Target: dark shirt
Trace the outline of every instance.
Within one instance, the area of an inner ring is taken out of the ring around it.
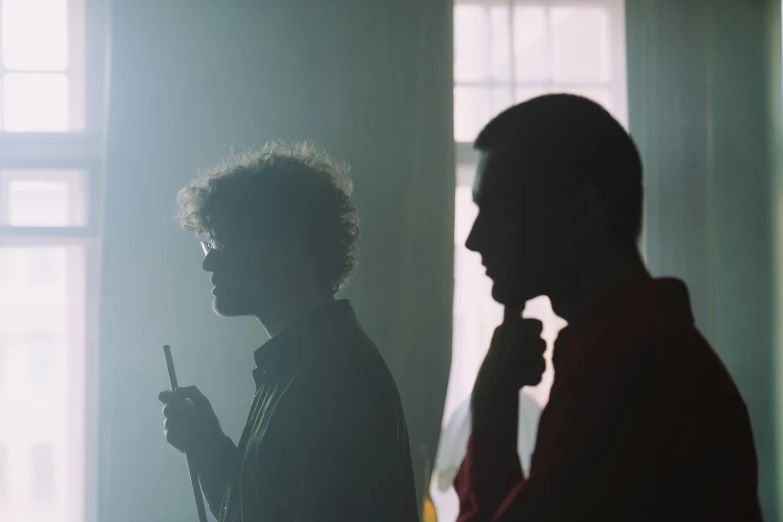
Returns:
[[[740,394],[718,356],[695,328],[686,287],[676,279],[652,280],[612,298],[588,319],[567,327],[557,339],[553,358],[555,377],[548,404],[542,414],[529,477],[523,477],[516,451],[515,412],[494,411],[492,428],[474,433],[455,485],[461,502],[460,522],[501,521],[732,521],[755,522],[761,520],[757,491],[757,462],[748,413]]]
[[[217,517],[220,522],[355,521],[418,521],[417,503],[407,429],[397,388],[384,359],[360,326],[348,301],[334,301],[273,338],[255,353],[256,369],[252,372],[257,387],[246,426],[237,449],[227,451],[235,456]]]

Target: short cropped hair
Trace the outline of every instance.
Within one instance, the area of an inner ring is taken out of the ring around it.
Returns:
[[[355,250],[359,232],[357,210],[351,198],[353,189],[347,162],[336,161],[320,146],[310,141],[273,141],[259,150],[243,153],[231,153],[219,164],[201,171],[198,177],[179,192],[177,199],[180,224],[186,230],[210,235],[218,223],[230,223],[263,233],[281,236],[302,235],[315,261],[319,286],[333,295],[341,289],[356,266]]]
[[[600,105],[584,97],[568,94],[549,94],[532,99],[509,108],[490,121],[480,133],[474,144],[478,150],[485,151],[500,146],[518,146],[532,163],[543,168],[556,188],[566,189],[581,186],[592,186],[601,194],[608,207],[610,235],[615,242],[624,246],[636,245],[642,228],[643,192],[642,183],[643,171],[640,156],[634,141],[616,119]]]

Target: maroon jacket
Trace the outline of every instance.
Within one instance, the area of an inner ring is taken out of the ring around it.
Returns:
[[[748,413],[740,394],[718,356],[695,328],[687,290],[682,282],[672,279],[652,280],[612,298],[587,320],[569,326],[558,337],[553,358],[555,377],[548,404],[541,417],[529,478],[523,476],[516,452],[516,411],[495,411],[492,426],[473,434],[455,485],[461,504],[460,522],[519,521],[523,522],[590,521],[730,521],[755,522],[761,520],[757,491],[757,462]]]

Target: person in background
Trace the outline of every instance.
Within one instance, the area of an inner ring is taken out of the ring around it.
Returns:
[[[756,455],[747,408],[725,366],[695,326],[687,289],[682,280],[650,277],[637,247],[642,221],[642,163],[632,139],[615,119],[596,103],[577,96],[553,93],[510,107],[486,125],[474,145],[482,153],[473,192],[479,211],[466,246],[480,255],[493,284],[492,297],[505,306],[504,322],[495,332],[474,386],[472,399],[473,431],[455,485],[460,501],[460,522],[507,521],[533,522],[542,521],[760,521]],[[540,322],[520,318],[526,300],[548,295],[555,313],[569,323],[556,340],[553,357],[555,376],[548,403],[541,416],[529,474],[523,474],[517,454],[517,422],[519,389],[539,383],[544,367]]]
[[[381,354],[359,324],[349,301],[334,299],[354,268],[358,226],[346,165],[334,161],[320,148],[308,142],[293,143],[273,142],[259,151],[232,156],[182,189],[178,196],[179,213],[184,229],[202,235],[203,269],[211,274],[214,312],[222,316],[255,316],[272,338],[253,354],[256,391],[245,428],[237,446],[224,433],[208,399],[194,386],[162,392],[165,438],[179,451],[189,451],[211,511],[220,522],[301,521],[418,521],[417,502],[407,428],[397,387]]]

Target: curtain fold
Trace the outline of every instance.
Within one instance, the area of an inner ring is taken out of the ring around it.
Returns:
[[[776,355],[774,310],[781,297],[774,290],[774,247],[781,232],[770,195],[780,171],[774,160],[781,145],[773,124],[780,119],[781,29],[780,1],[742,0],[680,2],[675,0],[626,0],[626,16],[630,129],[640,148],[645,165],[645,255],[651,268],[656,275],[677,275],[689,284],[697,323],[730,370],[748,406],[751,415],[759,459],[760,494],[765,520],[778,520],[776,465],[780,433],[776,429]]]
[[[354,302],[358,316],[387,359],[403,396],[418,480],[424,475],[417,455],[422,444],[433,459],[438,438],[450,362],[452,325],[454,166],[452,122],[452,3],[444,0],[406,0],[309,2],[304,0],[230,1],[188,0],[114,0],[112,12],[105,203],[100,329],[99,518],[110,522],[192,520],[195,512],[184,459],[164,442],[157,393],[169,386],[160,346],[171,344],[181,384],[197,384],[211,400],[227,433],[237,440],[252,398],[252,351],[265,341],[261,328],[249,318],[221,319],[211,313],[208,277],[200,270],[202,256],[196,239],[181,231],[173,219],[175,194],[201,167],[219,159],[231,146],[250,147],[278,137],[312,138],[351,163],[361,223],[358,272],[345,294]]]

